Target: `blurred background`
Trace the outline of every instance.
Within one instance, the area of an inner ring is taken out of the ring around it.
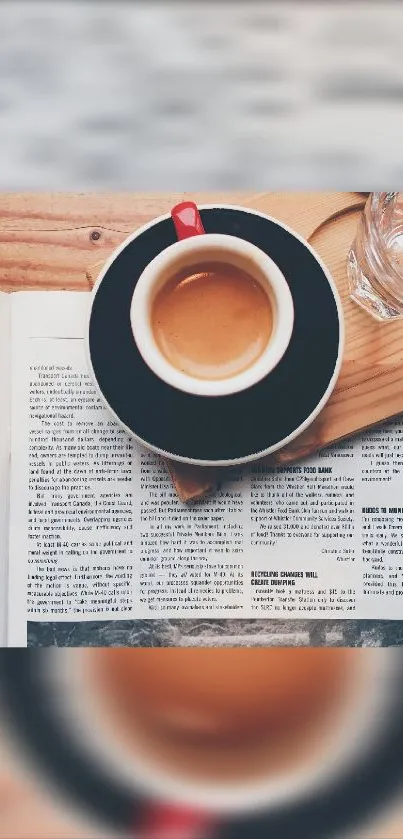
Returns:
[[[403,6],[395,2],[268,2],[264,0],[201,2],[57,0],[3,0],[0,7],[0,190],[85,190],[322,189],[395,189],[403,179],[402,133],[403,121]],[[39,770],[35,756],[28,759],[3,713],[0,719],[0,839],[76,839],[100,839],[114,834],[68,800]],[[403,839],[403,798],[390,779],[384,783],[380,767],[378,782],[386,788],[383,803],[366,822],[348,829],[348,839]],[[335,634],[334,644],[343,643],[343,627],[329,628]],[[45,669],[52,672],[52,661],[45,650],[40,652]],[[369,643],[379,644],[379,630],[369,629]],[[179,839],[178,835],[151,834],[146,839]],[[353,650],[356,657],[372,653],[366,650]],[[24,715],[19,717],[20,730],[24,728]],[[117,626],[116,643],[122,643]],[[300,839],[294,834],[281,839]]]
[[[4,190],[37,190],[140,189],[151,190],[347,188],[394,189],[403,176],[403,164],[400,138],[403,125],[403,69],[401,62],[403,35],[403,6],[395,2],[278,2],[226,0],[195,2],[63,0],[2,0],[0,12],[0,188]]]

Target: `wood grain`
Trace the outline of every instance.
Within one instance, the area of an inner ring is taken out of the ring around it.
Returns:
[[[55,289],[88,290],[88,285],[85,276],[86,269],[96,263],[100,266],[128,234],[160,214],[167,213],[175,203],[188,197],[200,203],[232,203],[269,213],[296,228],[306,237],[333,212],[361,198],[357,193],[236,193],[178,193],[157,195],[149,194],[4,194],[0,194],[0,283],[2,290],[15,291],[21,289]]]

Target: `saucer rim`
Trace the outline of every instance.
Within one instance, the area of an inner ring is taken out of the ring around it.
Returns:
[[[311,414],[293,431],[286,437],[266,449],[237,458],[214,460],[203,460],[175,454],[160,448],[143,439],[121,420],[107,400],[100,387],[92,363],[90,345],[90,325],[94,301],[105,276],[120,254],[133,242],[146,231],[171,217],[171,212],[160,215],[143,225],[127,236],[106,261],[102,268],[92,291],[86,326],[85,343],[85,350],[87,365],[98,394],[107,409],[121,427],[142,446],[166,459],[200,467],[227,467],[241,465],[257,461],[283,448],[303,433],[314,421],[326,405],[336,385],[342,366],[345,343],[345,328],[343,308],[336,284],[328,268],[309,242],[291,227],[274,217],[262,212],[238,205],[225,203],[197,204],[199,210],[233,210],[257,216],[277,225],[296,238],[301,244],[307,248],[322,270],[331,289],[336,306],[339,329],[338,351],[335,366],[327,388]]]

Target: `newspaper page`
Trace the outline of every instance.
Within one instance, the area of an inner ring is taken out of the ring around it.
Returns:
[[[178,500],[163,461],[126,434],[110,415],[97,394],[87,369],[84,341],[90,294],[50,292],[14,294],[12,320],[13,361],[12,378],[12,463],[10,515],[9,643],[26,643],[26,621],[73,621],[146,618],[341,618],[400,619],[403,607],[403,500],[400,492],[403,466],[403,422],[399,420],[333,447],[301,463],[279,469],[257,463],[234,470],[212,498],[188,508]]]

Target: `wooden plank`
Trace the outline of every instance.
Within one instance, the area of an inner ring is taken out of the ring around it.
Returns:
[[[174,204],[186,196],[201,203],[234,203],[271,214],[300,231],[306,237],[332,213],[360,200],[360,195],[353,193],[238,193],[230,194],[180,193],[155,196],[148,194],[117,194],[107,195],[63,194],[57,195],[35,194],[0,194],[0,288],[7,291],[50,288],[54,289],[89,290],[85,275],[87,267],[96,263],[100,267],[115,248],[121,243],[128,233],[161,214],[169,211]]]

